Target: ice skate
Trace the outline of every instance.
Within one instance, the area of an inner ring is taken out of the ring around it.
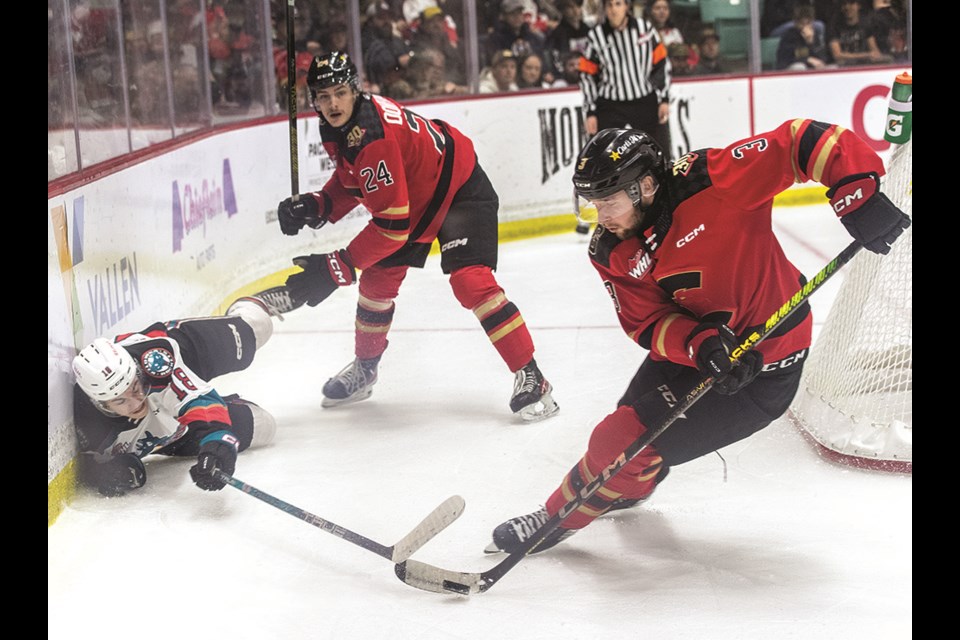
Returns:
[[[324,397],[321,403],[322,407],[332,407],[364,400],[371,396],[373,385],[377,382],[379,357],[366,360],[356,359],[324,384],[322,391]]]
[[[549,516],[545,508],[541,507],[539,510],[530,514],[510,519],[495,528],[492,535],[493,541],[484,549],[485,553],[496,553],[500,552],[513,553],[518,550],[529,538],[547,522]],[[548,549],[573,535],[578,530],[572,529],[557,528],[545,537],[541,543],[529,553],[538,553]]]
[[[285,285],[276,287],[265,290],[252,295],[239,298],[230,305],[224,315],[233,315],[233,311],[236,304],[242,301],[251,301],[259,305],[272,316],[276,317],[283,321],[283,314],[299,308],[303,303],[294,304]]]
[[[510,409],[525,421],[535,421],[544,419],[554,415],[559,411],[559,407],[552,397],[552,387],[540,371],[534,359],[515,373],[515,381],[513,395],[510,401]]]

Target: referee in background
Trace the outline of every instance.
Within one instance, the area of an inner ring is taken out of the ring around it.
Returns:
[[[588,34],[586,47],[580,61],[580,84],[586,115],[585,130],[589,138],[605,128],[634,128],[644,131],[652,136],[666,155],[668,161],[672,160],[672,148],[668,123],[671,67],[666,49],[653,25],[645,19],[637,19],[630,15],[630,3],[626,0],[603,0],[605,19],[592,28]]]

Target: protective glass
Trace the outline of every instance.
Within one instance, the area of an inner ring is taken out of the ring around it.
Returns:
[[[578,209],[577,216],[580,221],[586,223],[596,223],[602,220],[613,220],[633,212],[634,206],[634,199],[627,191],[621,190],[607,197],[588,200],[578,195]],[[658,191],[659,185],[655,179],[643,180],[651,174],[647,173],[637,181],[635,186],[630,189],[634,194],[638,191],[642,197],[652,197]]]

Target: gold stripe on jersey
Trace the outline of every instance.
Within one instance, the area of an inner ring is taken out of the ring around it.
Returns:
[[[396,242],[402,243],[406,243],[409,238],[409,233],[391,233],[381,229],[377,229],[378,233],[383,236],[389,240]]]
[[[661,355],[667,357],[667,348],[666,344],[667,338],[667,333],[670,326],[674,321],[685,317],[683,314],[675,313],[666,316],[658,322],[655,331],[653,345],[656,352]]]
[[[393,207],[380,211],[376,215],[384,217],[398,217],[405,216],[409,214],[409,204],[401,207]]]
[[[836,125],[833,132],[823,144],[820,150],[817,154],[813,166],[813,171],[811,178],[818,182],[822,182],[823,173],[840,136],[846,129]]]

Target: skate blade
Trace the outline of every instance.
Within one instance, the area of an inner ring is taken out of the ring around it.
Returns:
[[[535,422],[543,420],[555,415],[559,412],[559,407],[550,394],[546,394],[536,403],[520,409],[515,415],[519,416],[524,422]]]
[[[355,403],[369,398],[372,394],[372,388],[370,388],[343,399],[336,399],[324,397],[320,405],[325,408],[330,408]]]
[[[495,542],[492,542],[486,546],[483,551],[487,554],[502,553],[501,549],[497,547]]]

